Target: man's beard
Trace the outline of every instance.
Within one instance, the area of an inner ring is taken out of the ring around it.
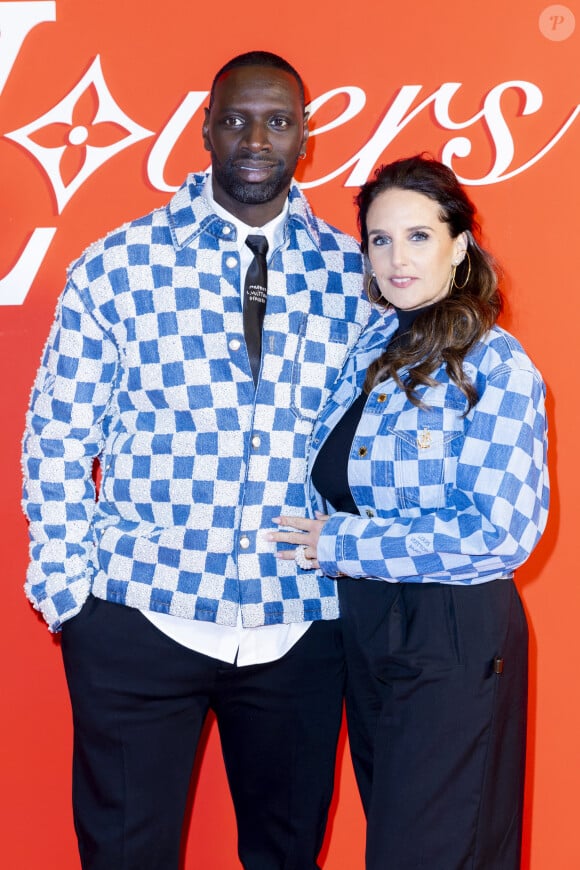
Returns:
[[[264,182],[251,183],[242,181],[238,178],[231,157],[221,164],[216,158],[212,151],[212,174],[224,192],[240,203],[247,204],[262,204],[272,201],[280,194],[286,191],[290,185],[293,173],[283,163],[275,167],[273,177]],[[258,160],[254,161],[259,164]]]

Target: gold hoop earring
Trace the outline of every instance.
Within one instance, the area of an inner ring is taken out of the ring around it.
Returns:
[[[456,271],[458,267],[461,263],[453,266],[451,286],[459,290],[464,289],[469,281],[471,273],[471,263],[469,251],[466,250],[464,260],[466,257],[468,264],[468,268],[466,277],[461,285],[457,284],[456,279]]]
[[[378,304],[382,303],[388,305],[388,302],[382,295],[376,279],[376,274],[373,272],[369,274],[366,287],[367,295],[371,303]]]

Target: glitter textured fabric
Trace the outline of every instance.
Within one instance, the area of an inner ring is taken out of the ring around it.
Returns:
[[[255,389],[244,339],[240,294],[240,266],[234,227],[213,213],[202,191],[207,176],[191,174],[167,206],[116,230],[89,248],[70,270],[32,394],[24,441],[25,509],[30,522],[31,560],[25,591],[54,631],[80,609],[90,590],[99,597],[136,607],[235,626],[240,606],[244,626],[334,618],[338,611],[334,581],[311,572],[299,572],[295,562],[275,559],[275,546],[264,538],[277,514],[306,515],[306,456],[312,429],[351,350],[370,315],[370,306],[362,297],[362,260],[357,242],[314,217],[296,185],[291,186],[285,243],[270,255],[261,377]],[[92,461],[99,455],[102,471],[99,502],[95,502]]]

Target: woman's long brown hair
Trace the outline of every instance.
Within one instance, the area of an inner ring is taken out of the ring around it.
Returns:
[[[465,232],[468,240],[467,255],[458,267],[448,296],[434,304],[416,318],[404,342],[392,342],[382,355],[369,366],[364,391],[369,392],[378,383],[392,377],[415,406],[424,407],[417,392],[417,387],[437,385],[433,373],[444,363],[448,375],[467,399],[467,412],[478,401],[477,390],[463,370],[463,362],[470,349],[495,323],[502,309],[502,302],[494,260],[478,243],[479,227],[475,219],[475,208],[452,171],[441,163],[422,154],[379,167],[371,180],[364,185],[355,199],[363,254],[368,255],[367,213],[372,202],[383,193],[392,188],[418,192],[437,202],[440,208],[440,219],[447,224],[452,239]]]

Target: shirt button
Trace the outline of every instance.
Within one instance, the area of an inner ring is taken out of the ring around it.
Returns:
[[[237,261],[236,257],[232,256],[230,256],[226,258],[226,266],[229,268],[233,268],[237,265]]]
[[[362,457],[366,456],[367,452],[367,448],[363,446],[364,447],[359,448],[358,453],[359,456]]]
[[[250,545],[250,541],[248,537],[243,535],[240,539],[240,547],[243,549],[248,549]]]
[[[382,393],[378,395],[377,400],[377,401],[381,403],[385,401],[387,397],[386,398],[386,394]]]
[[[367,508],[365,512],[367,517],[370,518],[374,517],[375,515],[373,510],[369,508]]]
[[[231,228],[229,225],[225,225],[222,229],[222,233],[225,235],[229,235],[231,232]]]
[[[261,444],[261,437],[258,435],[254,435],[251,442],[253,447],[255,448],[259,448]]]
[[[236,339],[231,339],[229,342],[229,348],[232,350],[236,351],[240,349],[241,344],[240,340]]]

